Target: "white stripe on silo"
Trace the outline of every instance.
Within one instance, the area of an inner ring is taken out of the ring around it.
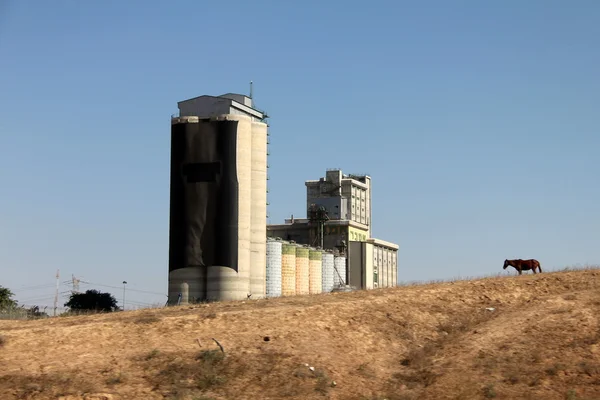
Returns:
[[[322,292],[322,251],[320,250],[310,249],[309,254],[309,294],[318,294]]]
[[[278,297],[282,295],[282,241],[268,240],[266,244],[266,297]]]
[[[343,286],[347,284],[346,279],[346,257],[342,256],[334,257],[334,286],[337,287]]]
[[[252,299],[263,298],[266,294],[265,284],[266,276],[266,251],[267,193],[267,124],[255,121],[251,123],[251,147],[251,183],[252,187],[251,200],[251,243],[250,292],[252,295]]]
[[[226,114],[211,118],[217,120],[225,120],[238,121],[236,151],[236,171],[238,183],[238,272],[226,266],[210,266],[207,271],[207,299],[211,301],[230,300],[239,300],[246,299],[249,292],[250,263],[251,221],[251,118],[246,116]]]
[[[326,293],[331,292],[333,288],[334,276],[334,256],[332,253],[324,252],[322,255],[322,292]]]

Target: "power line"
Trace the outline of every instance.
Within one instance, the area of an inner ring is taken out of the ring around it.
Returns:
[[[54,284],[39,284],[41,285],[36,285],[32,286],[17,288],[19,289],[14,289],[15,292],[18,292],[32,290],[36,290],[41,289],[54,287],[56,285]]]
[[[80,283],[91,285],[116,289],[122,289],[122,287],[115,286],[96,283],[87,282],[87,281],[80,280]],[[135,289],[127,288],[128,293],[130,291],[141,293],[151,294],[165,296],[167,295],[165,293],[161,293],[149,291]]]
[[[33,297],[27,298],[22,300],[18,300],[19,303],[30,302],[34,301],[49,300],[54,298],[54,294],[50,294],[48,295],[44,295]]]

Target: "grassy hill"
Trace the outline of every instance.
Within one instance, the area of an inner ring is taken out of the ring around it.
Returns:
[[[202,305],[31,321],[0,321],[0,391],[2,399],[114,399],[381,399],[600,399],[600,270],[591,269],[420,285],[370,291]]]

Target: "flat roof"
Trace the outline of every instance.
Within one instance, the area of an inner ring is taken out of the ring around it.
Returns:
[[[398,250],[400,245],[379,239],[374,238],[370,238],[366,240],[367,243],[371,243],[378,246],[387,247],[396,250]]]
[[[303,229],[311,227],[309,226],[310,219],[294,219],[293,223],[287,221],[291,220],[287,219],[285,223],[279,224],[268,224],[266,229],[273,229],[294,228]],[[349,220],[328,220],[323,223],[327,226],[349,226],[366,231],[368,231],[368,226],[358,222]]]
[[[252,100],[252,99],[247,96],[233,93],[218,96],[208,95],[202,95],[198,96],[188,99],[177,102],[178,107],[183,103],[191,102],[198,99],[203,98],[215,98],[229,103],[233,107],[241,111],[245,112],[254,116],[260,119],[264,119],[268,117],[264,112],[251,106],[246,105],[233,98],[238,96]],[[233,97],[226,97],[231,96]]]

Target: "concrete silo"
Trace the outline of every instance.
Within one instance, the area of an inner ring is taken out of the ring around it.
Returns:
[[[296,250],[296,295],[300,295],[309,294],[309,248],[305,246],[299,246]]]
[[[323,252],[322,257],[322,292],[326,293],[331,292],[333,288],[334,278],[334,257],[333,253],[329,252]]]
[[[296,294],[296,254],[298,246],[292,243],[286,242],[282,242],[282,296],[292,296]]]
[[[283,245],[281,240],[269,239],[266,244],[266,297],[278,297],[282,295],[282,249]]]
[[[322,250],[310,249],[309,252],[309,294],[317,294],[322,292]]]
[[[253,107],[252,99],[246,96],[230,93],[222,96],[201,96],[178,103],[179,116],[172,117],[171,140],[171,187],[169,261],[169,303],[175,303],[183,289],[188,292],[188,298],[213,301],[246,299],[251,293],[255,299],[265,296],[266,263],[266,156],[267,126],[263,121],[267,116]]]
[[[346,256],[334,256],[334,287],[339,287],[347,285],[346,270]]]

